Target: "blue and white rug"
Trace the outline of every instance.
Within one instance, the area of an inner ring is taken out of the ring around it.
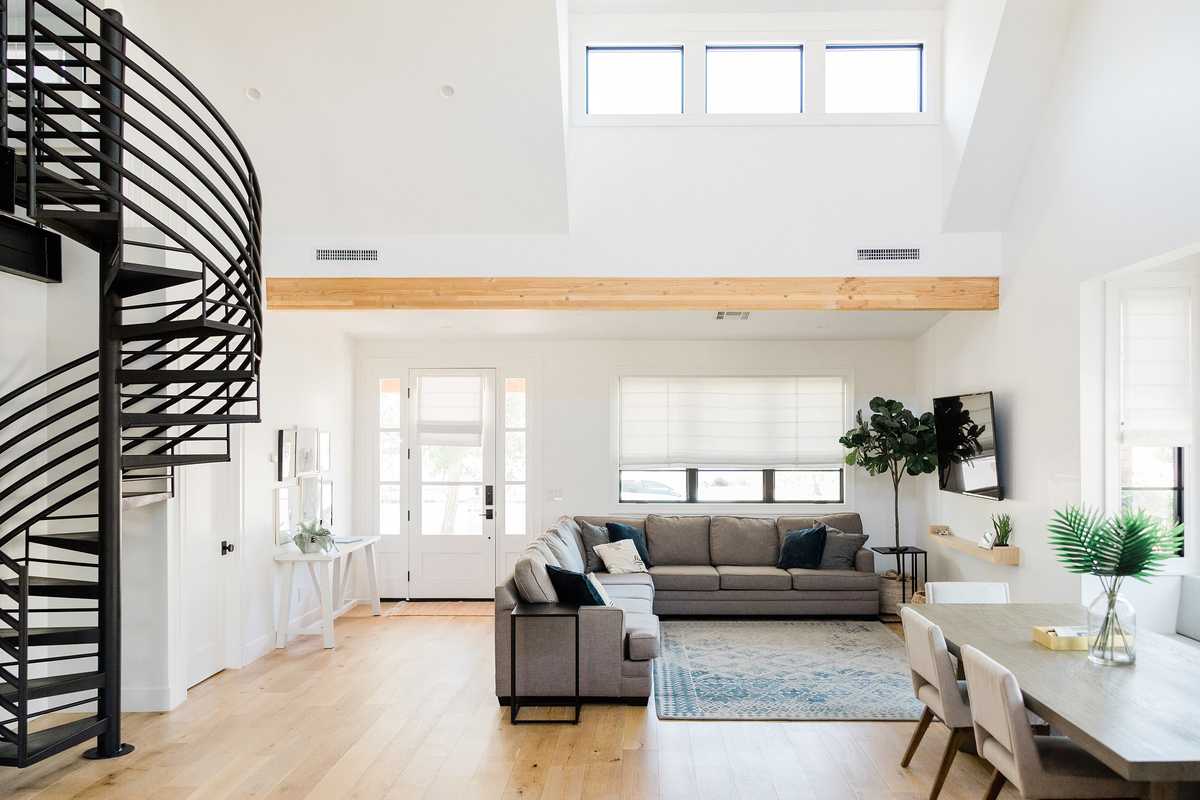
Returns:
[[[739,621],[665,621],[661,623],[662,648],[654,666],[654,694],[659,719],[760,720],[917,720],[923,707],[914,697],[903,640],[876,621],[763,621],[743,620]]]

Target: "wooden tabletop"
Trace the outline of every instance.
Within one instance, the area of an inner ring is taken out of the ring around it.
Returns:
[[[1139,630],[1136,641],[1136,664],[1126,667],[1107,667],[1091,664],[1085,652],[1051,651],[1032,642],[1033,625],[1086,625],[1086,609],[1075,604],[1015,604],[999,605],[933,604],[908,606],[941,627],[951,652],[969,643],[1013,671],[1031,709],[1126,779],[1157,782],[1200,781],[1200,647],[1172,637]]]
[[[275,562],[326,562],[335,560],[380,541],[381,537],[376,535],[345,538],[357,538],[354,542],[335,543],[335,549],[327,552],[309,553],[302,553],[294,544],[290,543],[283,549],[277,550],[274,556]]]

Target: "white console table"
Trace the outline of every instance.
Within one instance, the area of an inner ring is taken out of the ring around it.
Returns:
[[[362,537],[353,542],[338,544],[336,551],[307,554],[294,547],[278,552],[274,558],[284,568],[283,596],[279,605],[279,615],[276,628],[276,648],[285,648],[289,637],[291,597],[295,572],[302,564],[306,567],[320,600],[322,615],[321,628],[326,649],[335,648],[334,619],[356,605],[356,600],[345,601],[345,591],[355,554],[361,551],[364,555],[373,614],[378,616],[382,613],[379,595],[375,551],[380,535]]]

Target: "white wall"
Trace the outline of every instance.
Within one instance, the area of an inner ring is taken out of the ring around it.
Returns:
[[[1154,13],[1125,2],[1081,2],[1062,53],[1044,126],[1035,142],[1004,238],[1004,261],[1000,312],[990,316],[948,315],[917,342],[922,396],[986,389],[995,390],[1009,499],[1000,504],[939,493],[932,484],[925,487],[925,520],[950,524],[961,536],[978,537],[996,511],[1011,513],[1025,562],[1018,568],[993,567],[966,556],[937,550],[930,564],[935,579],[1007,579],[1017,600],[1080,600],[1081,581],[1060,568],[1047,545],[1045,529],[1053,509],[1092,496],[1083,480],[1096,471],[1081,459],[1080,407],[1091,407],[1102,398],[1081,395],[1081,326],[1090,316],[1081,312],[1081,292],[1094,297],[1091,279],[1200,240],[1200,225],[1193,210],[1200,204],[1200,159],[1192,141],[1200,123],[1200,107],[1188,99],[1197,65],[1194,43],[1200,34],[1200,9],[1188,2],[1156,2]],[[1151,629],[1166,629],[1173,622],[1160,613],[1141,620]],[[1155,601],[1146,608],[1165,609],[1171,604]]]
[[[616,446],[614,431],[617,378],[623,374],[781,374],[842,372],[851,380],[854,408],[863,408],[874,395],[886,395],[926,410],[929,404],[916,391],[912,341],[762,341],[558,340],[423,341],[370,339],[358,342],[358,457],[356,461],[356,530],[376,531],[375,512],[377,381],[380,377],[406,378],[410,368],[498,366],[502,375],[521,375],[530,379],[531,470],[528,533],[535,534],[562,514],[600,513],[720,513],[775,514],[793,511],[829,513],[840,508],[828,506],[654,506],[639,504],[621,508],[617,501]],[[892,493],[889,479],[856,472],[848,476],[847,509],[860,512],[872,545],[888,545],[892,536]],[[913,543],[918,519],[919,483],[933,478],[908,479],[902,490],[902,540]],[[381,556],[385,585],[405,570],[403,543],[387,543]]]
[[[242,663],[247,663],[267,652],[272,645],[280,574],[274,562],[274,509],[275,465],[272,458],[277,430],[293,426],[314,427],[332,432],[335,521],[353,519],[353,455],[354,451],[353,396],[354,351],[348,336],[320,324],[320,315],[299,315],[269,311],[264,322],[264,348],[261,379],[262,423],[241,427],[237,469],[242,470],[243,512],[240,553],[240,630],[234,634],[241,647]],[[291,612],[296,623],[313,621],[318,598],[306,576],[296,576]],[[335,531],[341,533],[346,529],[335,524]]]

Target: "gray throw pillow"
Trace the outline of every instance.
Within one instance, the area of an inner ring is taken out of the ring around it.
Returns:
[[[827,528],[825,545],[820,564],[820,569],[855,570],[855,554],[865,545],[868,535],[846,533],[833,528]]]
[[[609,544],[611,540],[607,529],[602,526],[597,526],[583,521],[580,525],[580,532],[584,554],[586,560],[585,573],[606,571],[603,561],[594,549],[596,545]]]

